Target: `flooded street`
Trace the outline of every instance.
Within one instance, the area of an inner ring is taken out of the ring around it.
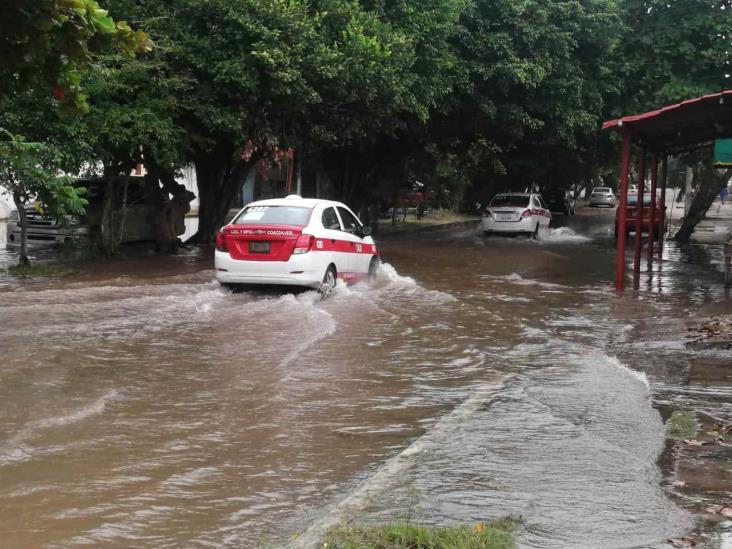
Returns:
[[[336,519],[356,516],[361,522],[408,520],[437,525],[478,522],[511,514],[524,518],[518,544],[532,548],[662,547],[665,539],[689,531],[693,520],[665,492],[657,459],[664,447],[664,422],[651,397],[696,394],[687,384],[684,368],[694,358],[679,339],[688,318],[700,311],[730,312],[732,304],[720,281],[718,258],[667,245],[664,262],[642,278],[640,296],[616,298],[613,287],[612,211],[579,216],[537,242],[520,238],[484,238],[473,231],[394,237],[381,245],[385,266],[374,284],[340,288],[325,301],[315,292],[251,291],[232,294],[215,283],[210,250],[190,250],[176,257],[145,257],[94,264],[72,277],[26,281],[0,278],[0,526],[6,546],[278,547],[301,544]],[[729,395],[729,388],[706,384],[704,395]],[[727,403],[717,400],[715,414],[730,413]]]

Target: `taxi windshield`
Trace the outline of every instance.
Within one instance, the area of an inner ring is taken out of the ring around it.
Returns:
[[[312,210],[311,208],[290,206],[273,206],[255,205],[244,209],[234,221],[234,224],[244,224],[285,225],[304,226],[308,223]]]
[[[517,207],[524,208],[529,206],[529,196],[523,195],[499,195],[494,197],[490,204],[490,207]]]

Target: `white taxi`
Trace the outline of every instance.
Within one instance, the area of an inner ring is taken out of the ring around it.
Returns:
[[[551,214],[541,195],[534,193],[501,193],[494,197],[483,213],[482,224],[484,234],[499,233],[523,233],[531,235],[535,239],[539,237],[539,230],[549,226],[551,219]]]
[[[225,226],[216,234],[215,257],[216,278],[224,286],[243,284],[295,285],[316,288],[327,294],[334,286],[338,278],[350,283],[374,276],[379,266],[379,253],[370,234],[370,228],[364,226],[353,212],[342,203],[317,199],[305,199],[294,194],[285,198],[257,201],[247,205]]]

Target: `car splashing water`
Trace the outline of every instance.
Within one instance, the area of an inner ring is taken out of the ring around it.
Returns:
[[[610,352],[615,337],[628,327],[628,316],[609,293],[612,248],[567,230],[542,241],[476,238],[471,231],[441,239],[417,238],[383,243],[385,263],[376,282],[348,287],[339,285],[326,300],[313,291],[266,290],[232,293],[215,284],[208,251],[169,258],[145,258],[96,265],[77,276],[32,282],[0,281],[0,526],[8,546],[50,545],[221,546],[305,546],[338,519],[417,521],[432,524],[470,523],[511,514],[525,519],[520,543],[532,547],[621,547],[653,544],[684,530],[690,519],[662,493],[655,461],[663,445],[663,425],[650,400],[649,387],[630,354],[623,363]]]

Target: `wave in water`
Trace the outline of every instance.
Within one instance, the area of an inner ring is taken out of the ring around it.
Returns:
[[[30,422],[23,427],[0,446],[0,466],[11,463],[28,459],[28,452],[23,449],[23,443],[29,440],[40,431],[61,427],[80,422],[92,416],[103,413],[107,405],[112,401],[118,398],[118,392],[112,389],[97,399],[64,415],[44,418]]]

